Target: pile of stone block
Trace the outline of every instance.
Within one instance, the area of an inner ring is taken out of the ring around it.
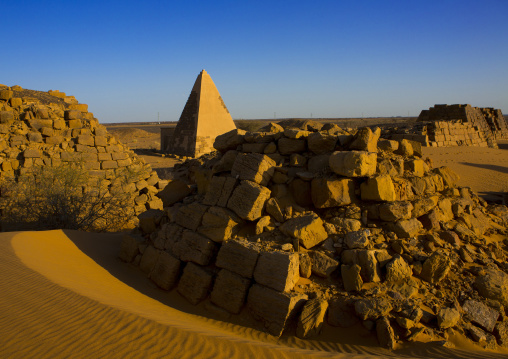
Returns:
[[[210,156],[187,161],[176,169],[183,177],[172,182],[159,194],[164,204],[164,210],[151,210],[139,215],[139,229],[123,238],[119,258],[137,266],[162,290],[176,290],[192,304],[205,302],[209,309],[251,316],[259,329],[279,337],[289,327],[295,328],[297,337],[305,338],[318,336],[325,325],[346,327],[360,325],[377,336],[382,347],[395,348],[398,341],[445,340],[452,333],[464,334],[483,347],[508,346],[508,272],[507,207],[489,205],[469,189],[457,187],[458,176],[447,167],[431,169],[422,156],[420,143],[403,139],[399,141],[380,139],[381,129],[360,128],[354,135],[332,124],[311,131],[271,124],[255,132],[234,130],[217,137],[214,145],[218,152]],[[491,235],[505,236],[503,241],[490,239]]]
[[[109,191],[123,191],[131,195],[132,199],[130,205],[134,217],[148,209],[162,209],[162,201],[156,195],[165,184],[144,160],[139,158],[130,150],[117,141],[98,121],[88,109],[88,105],[78,103],[74,96],[66,96],[64,92],[55,91],[43,92],[23,89],[19,86],[8,87],[0,84],[0,180],[17,180],[22,176],[29,176],[34,168],[40,166],[58,167],[63,163],[79,163],[87,169],[91,177],[104,179],[103,183],[107,183]],[[133,173],[132,183],[116,188],[115,179],[126,171]]]

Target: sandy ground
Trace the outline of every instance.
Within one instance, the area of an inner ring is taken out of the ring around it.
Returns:
[[[431,147],[423,149],[424,157],[431,157],[434,167],[448,166],[460,175],[459,185],[469,187],[488,200],[500,202],[504,196],[508,195],[508,141],[499,141],[499,149],[474,147],[449,147],[437,148]]]
[[[366,333],[361,326],[345,329],[325,326],[320,340],[303,341],[288,335],[277,339],[248,327],[211,319],[218,313],[210,313],[205,303],[195,307],[188,304],[174,290],[170,293],[160,290],[143,276],[139,270],[118,260],[116,256],[121,234],[95,234],[59,230],[44,232],[0,233],[0,358],[255,358],[298,358],[319,357],[352,358],[382,357],[393,358],[507,358],[508,350],[496,352],[479,352],[459,337],[451,338],[458,349],[450,349],[431,343],[419,343],[391,352],[379,348],[374,337]],[[242,321],[244,314],[232,321]]]

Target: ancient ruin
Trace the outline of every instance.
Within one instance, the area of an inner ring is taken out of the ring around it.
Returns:
[[[498,148],[497,140],[502,139],[508,139],[508,122],[500,109],[474,107],[468,104],[463,105],[457,104],[455,105],[436,105],[426,110],[422,110],[415,125],[408,128],[397,129],[396,131],[388,130],[392,139],[409,139],[420,142],[424,146],[440,147],[459,146],[474,146]]]
[[[508,232],[508,209],[501,205],[490,205],[468,188],[457,187],[458,176],[447,167],[431,168],[431,162],[422,158],[420,142],[403,139],[399,141],[380,138],[381,130],[366,128],[348,131],[329,123],[318,129],[284,128],[273,123],[255,132],[232,130],[216,138],[214,147],[219,152],[185,162],[176,169],[178,176],[160,194],[165,210],[150,210],[141,214],[138,231],[124,237],[119,258],[140,268],[161,290],[176,290],[192,304],[205,301],[207,307],[233,315],[244,312],[258,324],[256,328],[279,337],[291,326],[300,338],[317,337],[325,321],[331,326],[350,327],[359,323],[377,337],[381,347],[392,348],[404,341],[432,341],[446,345],[448,336],[454,333],[463,334],[482,347],[508,346],[508,239],[501,240]]]
[[[177,125],[171,136],[172,129],[168,128],[161,128],[161,151],[181,156],[196,157],[214,151],[213,144],[216,137],[231,130],[236,128],[232,118],[213,81],[208,73],[203,69],[197,78],[183,110]]]
[[[135,216],[149,209],[162,209],[162,202],[156,195],[166,182],[160,180],[156,173],[130,150],[117,141],[98,121],[88,109],[88,105],[79,103],[73,96],[68,96],[62,92],[51,90],[47,92],[26,90],[18,86],[8,87],[0,84],[0,181],[12,180],[18,182],[24,177],[33,175],[33,169],[40,167],[55,167],[71,163],[79,164],[87,170],[90,178],[97,178],[110,194],[120,192],[130,196],[130,200],[126,204],[126,210],[132,211],[132,218],[138,220]],[[129,183],[121,183],[118,178],[129,174]]]

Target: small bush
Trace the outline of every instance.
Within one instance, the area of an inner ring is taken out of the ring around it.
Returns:
[[[132,179],[137,175],[127,170],[112,181],[90,175],[88,170],[78,163],[61,165],[56,167],[43,166],[34,168],[29,172],[19,176],[17,180],[4,180],[0,185],[1,195],[2,220],[9,229],[20,230],[74,229],[89,231],[115,231],[124,228],[134,216],[134,199],[135,193],[132,188]]]

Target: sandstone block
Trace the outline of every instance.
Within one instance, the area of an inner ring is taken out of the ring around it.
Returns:
[[[354,182],[349,179],[338,179],[314,178],[311,183],[311,195],[313,204],[317,208],[324,208],[335,207],[350,204],[354,195]]]
[[[250,289],[247,300],[247,306],[253,317],[264,325],[264,330],[277,337],[281,336],[286,326],[286,322],[296,316],[307,300],[307,296],[303,294],[279,292],[255,283]]]
[[[334,151],[336,145],[338,140],[336,136],[321,132],[315,132],[308,135],[307,139],[307,143],[310,151],[317,155],[328,153]]]
[[[392,140],[380,139],[378,142],[378,149],[388,152],[393,152],[397,150],[399,146],[399,142],[397,141]]]
[[[231,313],[236,314],[240,313],[242,307],[243,307],[251,282],[250,280],[230,271],[225,269],[221,269],[216,278],[214,286],[211,295],[211,302]]]
[[[488,332],[492,333],[500,314],[497,310],[493,309],[486,305],[478,301],[473,300],[469,299],[471,300],[466,300],[463,306],[463,310],[467,319],[471,320],[472,322],[477,324]]]
[[[4,100],[6,101],[12,98],[13,94],[13,92],[12,90],[4,89],[2,90],[0,90],[0,100]]]
[[[232,237],[236,231],[241,220],[235,213],[225,208],[219,207],[210,207],[207,212],[203,215],[201,225],[198,229],[198,232],[216,242],[221,242]]]
[[[81,119],[77,118],[78,119],[68,119],[68,127],[71,129],[78,129],[83,127],[83,124]]]
[[[412,214],[413,206],[410,202],[392,202],[390,203],[384,203],[379,206],[379,215],[381,220],[392,222],[402,219],[410,219]]]
[[[283,137],[278,140],[278,145],[279,153],[282,155],[289,155],[293,153],[300,153],[305,151],[306,149],[306,143],[305,139],[295,139]]]
[[[438,327],[444,329],[451,328],[455,326],[458,322],[459,321],[461,316],[459,311],[453,308],[442,308],[438,313],[437,315]]]
[[[426,214],[436,206],[438,202],[438,197],[436,196],[432,196],[434,197],[424,198],[420,198],[418,199],[413,202],[413,208],[411,216],[414,217],[420,217]]]
[[[391,228],[397,235],[400,238],[408,238],[413,237],[418,234],[423,227],[422,223],[418,220],[414,218],[407,220],[399,220],[392,225]]]
[[[313,337],[319,335],[324,322],[325,315],[328,308],[328,303],[325,299],[319,298],[315,298],[307,301],[304,305],[297,324],[296,334],[298,337],[303,339]]]
[[[164,212],[160,210],[149,210],[138,215],[139,223],[139,227],[143,233],[149,234],[157,231],[157,225],[159,224],[160,220],[164,214]]]
[[[329,165],[332,171],[340,175],[348,177],[365,177],[374,175],[376,173],[377,153],[373,152],[359,151],[336,151],[331,154],[329,160]]]
[[[444,166],[439,168],[434,169],[435,173],[442,177],[444,184],[447,188],[453,187],[457,183],[460,178],[457,174],[448,167]]]
[[[329,167],[329,162],[330,154],[325,154],[321,155],[313,156],[308,160],[307,167],[309,172],[314,173],[325,172]]]
[[[274,289],[281,292],[286,292],[291,291],[296,283],[299,279],[299,257],[297,253],[290,253],[278,251],[266,252],[261,253],[258,259],[253,275],[256,282],[267,287]]]
[[[243,180],[234,190],[228,202],[227,207],[235,212],[237,215],[243,219],[252,221],[261,217],[265,203],[270,197],[271,190],[254,182]]]
[[[223,243],[217,255],[216,266],[220,268],[223,268],[238,274],[246,278],[252,278],[260,252],[260,248],[257,244],[249,242],[245,240],[230,240]]]
[[[24,158],[39,158],[41,157],[41,153],[40,149],[36,148],[27,148],[23,153]]]
[[[294,180],[290,182],[289,187],[292,196],[298,205],[303,207],[307,207],[312,205],[311,189],[311,183],[305,180],[299,178],[295,178]]]
[[[420,275],[424,280],[432,284],[440,281],[445,278],[449,271],[451,267],[451,261],[449,257],[445,255],[438,252],[434,252],[429,258],[427,258],[423,264],[422,271]]]
[[[139,253],[139,247],[140,241],[133,236],[126,234],[122,237],[121,248],[120,246],[119,257],[120,259],[128,263],[132,262]]]
[[[86,104],[70,104],[68,108],[71,110],[77,110],[83,112],[88,112],[88,105]]]
[[[339,262],[327,255],[322,252],[318,251],[310,251],[308,252],[312,262],[312,274],[325,278],[329,277],[339,266]]]
[[[399,147],[395,152],[395,153],[408,157],[413,156],[414,151],[410,141],[406,140],[407,139],[402,139],[399,143]]]
[[[179,210],[175,217],[175,222],[181,226],[189,229],[195,232],[201,223],[203,215],[207,211],[208,207],[197,202],[193,202],[189,204],[182,206]]]
[[[259,153],[240,153],[236,158],[231,171],[231,175],[240,179],[241,180],[248,180],[254,182],[263,186],[267,185],[274,173],[274,166],[277,164],[269,157]]]
[[[359,129],[353,140],[349,145],[349,149],[356,150],[372,152],[377,152],[377,146],[378,140],[381,134],[381,128],[376,128],[374,132],[368,127],[364,127]]]
[[[370,297],[357,300],[354,305],[355,311],[358,317],[363,320],[376,320],[381,317],[386,316],[393,308],[389,300],[385,298],[381,297]]]
[[[394,331],[390,324],[388,318],[382,317],[376,321],[376,330],[378,341],[380,345],[385,348],[394,349],[396,343]]]
[[[425,174],[424,165],[424,161],[420,159],[411,159],[413,160],[406,161],[404,164],[404,170],[408,172],[410,175],[419,177],[423,177]]]
[[[390,282],[396,282],[408,278],[412,276],[412,269],[402,257],[398,256],[386,265],[386,280]]]
[[[213,276],[211,273],[199,266],[191,262],[189,262],[185,267],[182,275],[178,284],[177,291],[192,304],[196,305],[208,296],[209,291],[212,284]]]
[[[95,143],[94,141],[94,137],[90,135],[81,135],[77,137],[78,143],[79,144],[93,147]]]
[[[216,176],[212,176],[212,177],[209,183],[208,189],[203,200],[203,204],[213,206],[217,205],[222,207],[226,206],[229,199],[236,183],[236,179],[231,177]]]
[[[499,270],[489,268],[484,272],[478,275],[474,283],[474,287],[483,297],[498,301],[506,307],[508,307],[508,274]]]
[[[157,261],[160,255],[161,251],[152,246],[148,245],[145,249],[141,258],[140,264],[139,266],[142,271],[148,276],[149,276]]]
[[[187,262],[193,262],[200,265],[205,266],[209,264],[211,259],[215,252],[215,245],[213,241],[197,233],[190,231],[184,231],[182,238],[176,245],[173,250],[178,256],[180,260]]]
[[[370,243],[369,237],[370,235],[370,230],[368,229],[364,229],[366,230],[362,230],[347,232],[344,239],[344,242],[349,249],[362,249],[367,247]]]
[[[65,121],[66,120],[78,120],[82,119],[82,112],[77,110],[66,110],[64,114]],[[74,128],[70,126],[70,123],[69,122],[69,127]]]
[[[221,152],[225,152],[229,150],[235,150],[237,147],[245,142],[244,137],[246,131],[239,129],[235,129],[230,131],[216,137],[213,145],[215,149]]]
[[[9,111],[0,111],[0,123],[9,125],[9,124],[13,123],[14,119],[14,115],[13,112]]]
[[[395,201],[396,199],[395,187],[391,178],[389,175],[380,175],[382,176],[372,177],[368,178],[365,182],[361,184],[361,199],[369,201]]]
[[[341,274],[343,282],[344,288],[347,291],[360,291],[363,285],[363,281],[360,274],[361,270],[360,266],[356,264],[351,265],[347,265],[343,264],[341,267]]]
[[[494,334],[496,338],[499,345],[503,347],[508,347],[508,322],[498,322],[495,327],[494,330]]]
[[[330,303],[327,318],[328,323],[333,326],[338,327],[348,328],[358,323],[359,321],[354,312],[353,303],[349,303],[352,301],[344,297],[336,296]]]
[[[163,190],[156,195],[163,201],[163,207],[169,207],[176,203],[180,201],[191,193],[192,191],[188,185],[184,182],[179,180],[174,180],[169,182]],[[106,153],[103,155],[111,155]]]
[[[168,290],[172,289],[176,284],[178,280],[181,266],[181,262],[176,258],[167,252],[161,251],[155,264],[150,274],[150,279],[158,286],[163,289]]]
[[[105,170],[109,169],[113,169],[118,168],[118,162],[116,161],[104,161],[102,162],[101,163],[101,169]]]
[[[238,156],[238,151],[234,150],[229,150],[223,154],[219,161],[214,164],[212,168],[212,171],[214,174],[222,172],[227,172],[231,171],[233,165],[236,159],[237,154]]]
[[[11,107],[16,108],[20,107],[22,104],[23,103],[22,98],[15,97],[17,98],[12,98],[10,99],[10,103]]]
[[[323,222],[316,214],[309,214],[299,217],[290,219],[283,224],[279,229],[285,234],[291,237],[298,239],[301,245],[307,249],[309,249],[323,242],[328,236],[324,227]]]
[[[311,276],[312,272],[312,261],[308,253],[304,252],[299,252],[299,263],[300,263],[299,267],[300,271],[299,272],[301,277],[305,278],[309,278]]]
[[[280,223],[284,222],[284,217],[278,202],[276,198],[270,198],[266,203],[266,212],[275,219],[275,221],[279,222]]]

